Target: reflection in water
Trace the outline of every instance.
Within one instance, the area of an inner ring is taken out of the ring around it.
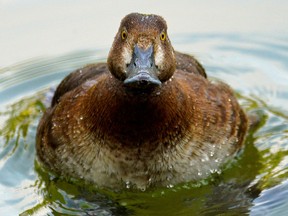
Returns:
[[[105,51],[75,53],[63,57],[47,59],[40,59],[5,68],[0,71],[0,96],[2,105],[0,111],[0,198],[0,209],[1,215],[16,215],[22,212],[25,215],[34,214],[45,215],[49,214],[86,215],[212,215],[224,213],[231,215],[238,215],[248,213],[255,215],[266,213],[283,213],[287,207],[288,200],[287,196],[288,190],[287,184],[288,136],[288,91],[286,82],[288,78],[287,55],[282,45],[285,41],[279,43],[266,41],[260,42],[254,38],[246,38],[239,35],[206,35],[193,35],[193,41],[188,34],[179,39],[177,46],[182,50],[189,49],[202,43],[210,43],[210,51],[208,55],[199,55],[205,66],[209,75],[225,80],[238,92],[239,101],[246,110],[258,113],[262,120],[259,128],[248,135],[245,148],[236,158],[224,167],[222,172],[200,182],[194,182],[178,185],[171,188],[162,188],[150,189],[144,192],[131,190],[121,191],[112,191],[96,188],[77,180],[60,178],[49,172],[39,165],[35,159],[35,138],[36,128],[40,117],[45,108],[45,99],[50,87],[54,86],[69,72],[86,64],[101,60],[95,56],[104,56]],[[263,53],[268,49],[272,49],[269,55]],[[251,49],[246,48],[253,42]]]

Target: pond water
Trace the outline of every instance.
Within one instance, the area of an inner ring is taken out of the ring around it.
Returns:
[[[60,55],[34,58],[12,63],[0,69],[0,215],[186,215],[285,215],[288,211],[288,54],[288,34],[278,34],[273,28],[269,33],[257,32],[251,33],[243,32],[232,33],[227,31],[191,33],[178,31],[170,36],[175,49],[195,55],[203,64],[206,69],[208,76],[225,81],[234,89],[241,104],[245,110],[257,113],[261,118],[261,124],[258,129],[248,134],[243,151],[240,155],[224,167],[221,173],[212,176],[200,182],[193,182],[172,186],[168,188],[156,188],[145,191],[137,191],[130,189],[119,191],[99,189],[80,181],[74,181],[57,177],[39,165],[35,155],[35,135],[38,122],[44,110],[52,90],[70,72],[86,64],[105,61],[109,47],[80,50]]]

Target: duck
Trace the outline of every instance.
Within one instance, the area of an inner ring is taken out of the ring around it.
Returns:
[[[222,81],[209,81],[204,68],[194,56],[175,51],[168,36],[166,21],[160,16],[152,14],[131,13],[123,18],[109,53],[106,63],[96,63],[85,66],[71,73],[60,83],[55,92],[50,107],[46,109],[38,125],[36,137],[36,148],[38,159],[42,165],[58,175],[83,180],[99,187],[116,189],[121,188],[134,188],[144,190],[151,187],[166,187],[186,182],[197,181],[209,177],[211,173],[218,172],[225,163],[236,155],[244,147],[244,141],[248,128],[248,117],[239,104],[231,88]]]

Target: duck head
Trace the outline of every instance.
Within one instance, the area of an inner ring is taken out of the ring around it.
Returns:
[[[107,60],[109,69],[110,71],[115,77],[123,82],[124,86],[130,89],[153,89],[160,86],[164,82],[171,78],[175,70],[176,66],[174,51],[167,34],[167,26],[165,21],[162,17],[155,15],[148,15],[136,13],[132,13],[123,18],[115,38]]]

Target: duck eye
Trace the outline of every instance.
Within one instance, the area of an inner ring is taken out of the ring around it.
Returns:
[[[124,41],[127,37],[127,33],[124,29],[121,34],[122,41],[123,39]]]
[[[160,38],[163,42],[166,38],[166,35],[163,31],[160,35]]]

